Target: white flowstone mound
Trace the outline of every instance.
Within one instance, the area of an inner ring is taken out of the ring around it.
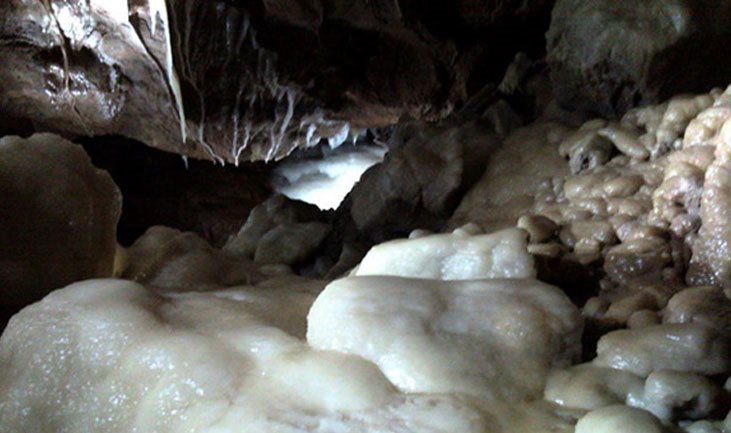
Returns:
[[[337,208],[366,170],[372,166],[381,162],[385,154],[385,149],[379,147],[363,145],[351,146],[340,146],[335,152],[327,152],[322,159],[286,160],[275,169],[275,173],[286,180],[286,184],[276,189],[285,196],[317,205],[320,209],[333,209]]]
[[[189,236],[170,229],[154,228],[126,252],[123,272],[151,286],[120,280],[90,280],[58,290],[14,317],[0,340],[0,423],[3,433],[177,433],[185,431],[207,433],[260,433],[301,432],[484,433],[571,432],[571,424],[539,401],[549,369],[567,367],[579,354],[582,323],[578,310],[559,289],[528,278],[461,281],[385,276],[351,277],[335,281],[320,294],[316,282],[286,274],[252,285],[222,289],[215,276],[251,272],[251,263],[220,262],[225,256]],[[490,235],[475,234],[474,227],[466,227],[446,236],[427,236],[401,244],[404,250],[424,267],[441,268],[463,252],[518,258],[519,265],[511,275],[533,275],[532,263],[525,249],[525,233],[517,230]],[[471,276],[491,276],[501,261],[493,257],[486,263],[467,259],[458,267]],[[429,247],[417,254],[419,244]]]
[[[116,244],[116,227],[121,211],[121,194],[109,174],[95,167],[82,147],[53,134],[36,134],[28,138],[9,136],[0,139],[0,305],[23,306],[40,299],[52,290],[82,279],[112,276]]]
[[[505,278],[535,278],[533,257],[526,251],[527,233],[519,229],[508,229],[486,235],[472,224],[451,233],[421,236],[410,239],[398,239],[374,246],[367,254],[354,272],[353,276],[384,275],[443,280],[459,280]]]
[[[91,280],[53,293],[41,302],[25,309],[12,320],[0,343],[0,423],[3,433],[120,433],[125,432],[168,433],[191,432],[229,433],[298,432],[489,432],[484,416],[466,399],[456,395],[407,395],[399,393],[374,364],[356,356],[314,350],[294,335],[304,333],[302,315],[313,298],[275,290],[245,289],[161,297],[134,283],[117,280]]]
[[[598,342],[597,357],[594,361],[596,365],[628,371],[645,377],[653,372],[667,369],[708,375],[725,374],[731,373],[731,339],[712,328],[700,324],[686,323],[684,324],[664,324],[645,328],[613,331],[603,336]]]
[[[352,277],[332,282],[317,299],[308,316],[308,341],[314,348],[358,355],[378,365],[389,380],[406,393],[466,393],[486,400],[518,401],[541,394],[548,370],[552,367],[566,366],[579,356],[582,323],[576,308],[559,289],[534,280],[510,280],[442,281],[385,277]]]
[[[622,405],[615,405],[601,408],[590,412],[578,421],[576,428],[575,433],[670,433],[663,426],[661,422],[651,414],[643,410]]]
[[[300,338],[305,334],[304,317],[315,296],[294,288],[240,287],[223,291],[159,295],[135,283],[119,280],[89,280],[55,292],[15,316],[0,341],[0,416],[3,433],[158,432],[260,433],[265,432],[522,432],[542,424],[565,432],[565,423],[541,408],[517,408],[507,404],[540,391],[547,367],[569,363],[579,349],[580,322],[577,310],[557,289],[534,281],[502,281],[448,282],[365,276],[333,283],[310,314],[310,346]],[[376,364],[345,349],[355,347],[367,348],[372,342]],[[347,304],[347,293],[362,292],[362,304]],[[349,333],[345,322],[351,320],[359,332]],[[328,344],[342,350],[320,350]],[[502,430],[493,418],[510,427]],[[328,328],[327,317],[339,328]]]

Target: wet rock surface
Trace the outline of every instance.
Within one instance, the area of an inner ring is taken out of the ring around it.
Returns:
[[[358,231],[365,234],[373,241],[383,240],[407,233],[415,228],[439,229],[453,211],[465,190],[476,181],[488,156],[499,145],[499,139],[486,121],[429,128],[419,123],[401,127],[394,136],[383,163],[371,168],[364,173],[349,195],[349,213]]]
[[[0,407],[10,429],[22,431],[40,420],[50,426],[66,425],[46,398],[79,378],[82,384],[73,396],[74,419],[85,420],[99,409],[111,414],[103,428],[122,432],[148,425],[180,426],[188,418],[201,416],[201,430],[237,431],[243,419],[265,431],[305,422],[307,431],[340,432],[366,431],[421,432],[426,424],[434,432],[467,431],[517,433],[623,431],[674,432],[695,422],[722,432],[722,416],[729,411],[729,391],[722,386],[731,371],[731,345],[726,318],[731,302],[721,287],[686,287],[685,277],[706,218],[703,209],[707,175],[718,162],[716,151],[727,138],[721,131],[726,119],[707,121],[728,103],[729,91],[714,90],[707,95],[678,97],[666,103],[631,111],[619,123],[591,120],[580,126],[544,118],[506,133],[496,133],[495,123],[465,122],[411,132],[413,143],[441,143],[453,150],[487,156],[445,160],[409,149],[408,138],[391,150],[410,164],[411,173],[447,173],[443,185],[413,182],[417,206],[440,205],[448,216],[456,205],[451,197],[463,198],[453,217],[475,219],[446,234],[443,226],[410,231],[407,238],[380,243],[377,239],[399,235],[378,226],[343,225],[341,217],[350,213],[358,188],[338,211],[324,213],[315,206],[275,195],[254,208],[239,231],[220,249],[194,233],[153,226],[130,247],[116,251],[115,274],[131,281],[88,281],[59,290],[19,314],[0,340],[0,361],[15,373],[0,375],[0,382],[12,391]],[[572,161],[599,139],[605,156],[572,170]],[[403,231],[418,227],[418,219],[391,219]],[[113,382],[83,380],[98,371],[112,372]],[[178,401],[164,396],[168,385],[187,390]],[[50,370],[49,388],[26,387]],[[212,424],[203,416],[217,406],[224,421]],[[44,408],[37,417],[25,416],[21,408],[29,404]],[[103,333],[117,354],[95,344]],[[109,408],[109,398],[133,402]],[[170,367],[164,374],[155,369],[161,359]],[[494,183],[501,188],[479,201]],[[138,388],[141,376],[154,390]],[[67,380],[56,369],[75,372]],[[533,278],[555,281],[560,289]],[[497,220],[506,230],[493,232]],[[443,186],[448,193],[427,193]],[[524,181],[510,185],[510,176]],[[119,420],[134,416],[134,424]]]
[[[267,250],[272,254],[279,255],[275,250],[282,248],[286,241],[280,234],[287,232],[293,235],[297,235],[300,242],[293,242],[292,247],[297,247],[303,243],[310,246],[303,250],[304,255],[300,253],[296,254],[300,260],[305,258],[310,253],[322,242],[329,232],[329,227],[326,216],[315,206],[277,194],[272,196],[251,211],[245,223],[236,234],[231,236],[223,247],[224,251],[234,255],[254,259],[258,256],[258,261],[265,261],[269,262]],[[275,261],[271,263],[282,263],[293,264],[293,262],[283,262]],[[306,240],[298,237],[301,236],[310,237]]]
[[[295,148],[315,145],[322,138],[338,144],[361,128],[395,124],[403,115],[430,120],[440,119],[490,80],[497,80],[518,49],[540,52],[552,2],[429,2],[306,1],[262,2],[180,0],[144,2],[33,1],[3,3],[0,7],[0,38],[5,66],[0,73],[0,110],[3,122],[16,125],[31,122],[36,129],[76,135],[122,135],[168,151],[221,163],[281,159]],[[491,38],[502,38],[506,43],[492,44]],[[524,24],[527,30],[517,30],[515,24]]]
[[[731,315],[729,243],[731,89],[709,88],[725,73],[726,4],[719,1],[655,0],[636,5],[595,0],[559,0],[554,10],[546,60],[541,55],[550,2],[493,1],[363,2],[286,0],[281,2],[197,1],[64,2],[32,1],[0,4],[0,52],[19,68],[0,72],[0,114],[15,122],[6,130],[58,129],[69,134],[120,134],[138,138],[146,144],[218,163],[152,157],[129,158],[125,140],[114,137],[85,141],[93,162],[109,168],[126,196],[120,239],[128,248],[101,241],[107,250],[93,256],[122,280],[88,280],[59,289],[18,313],[0,339],[0,401],[0,425],[9,431],[51,433],[158,431],[240,432],[547,433],[731,433]],[[245,159],[276,160],[298,147],[337,156],[345,140],[390,150],[382,164],[371,167],[337,210],[328,211],[269,192],[270,166],[244,164]],[[0,188],[45,182],[64,158],[33,166],[39,176],[2,176],[5,161],[41,162],[29,147],[10,159],[0,156]],[[0,260],[39,245],[36,229],[11,231],[0,245]],[[29,199],[20,205],[89,208],[59,192],[49,201]],[[57,184],[34,191],[52,192],[86,173],[76,167],[53,177]],[[82,242],[77,226],[52,222],[44,230]],[[0,308],[0,318],[49,291],[27,278],[38,297]],[[48,265],[34,276],[65,279],[64,269]],[[69,145],[78,167],[89,165],[77,146]],[[27,95],[25,86],[38,82],[46,86]],[[664,96],[698,88],[707,93]]]

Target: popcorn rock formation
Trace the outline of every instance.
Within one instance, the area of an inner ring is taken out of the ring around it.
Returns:
[[[662,104],[631,110],[616,123],[594,118],[575,129],[542,120],[516,131],[491,158],[483,177],[465,196],[450,222],[452,228],[470,221],[493,230],[518,225],[532,233],[529,248],[538,257],[567,260],[586,266],[601,266],[606,276],[606,284],[624,287],[640,280],[664,281],[670,285],[685,282],[691,285],[711,284],[727,287],[731,284],[731,234],[729,226],[731,169],[728,162],[731,137],[731,89],[696,96],[680,95]],[[562,173],[555,160],[561,156],[568,160]]]

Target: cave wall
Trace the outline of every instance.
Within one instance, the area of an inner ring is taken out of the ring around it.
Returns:
[[[541,53],[552,1],[355,1],[293,0],[276,2],[256,1],[192,0],[107,2],[74,0],[28,1],[11,0],[0,5],[0,57],[6,60],[0,71],[0,110],[3,124],[31,124],[36,131],[48,130],[72,136],[122,135],[160,149],[220,163],[279,159],[298,147],[312,146],[324,137],[336,144],[362,128],[393,124],[404,116],[434,121],[443,118],[485,84],[499,78],[517,50]]]

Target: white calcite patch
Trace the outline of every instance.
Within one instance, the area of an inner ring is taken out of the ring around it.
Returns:
[[[419,393],[465,393],[489,401],[517,401],[540,394],[550,367],[566,366],[579,355],[582,324],[577,308],[556,288],[534,280],[514,280],[442,281],[385,277],[352,277],[332,282],[317,299],[309,314],[307,340],[314,348],[358,355],[378,365],[391,382],[404,392]]]
[[[331,284],[309,316],[309,343],[305,341],[306,317],[318,292],[294,277],[279,277],[259,285],[201,292],[159,294],[136,283],[122,280],[90,280],[56,291],[14,317],[0,340],[0,423],[3,433],[174,433],[185,432],[220,433],[382,432],[403,433],[571,433],[571,423],[538,400],[548,368],[567,365],[578,353],[581,324],[577,310],[557,288],[531,280],[509,280],[450,282],[388,277],[353,277]],[[343,349],[365,347],[372,342],[382,356],[377,360]],[[321,340],[343,347],[325,348]]]
[[[362,146],[342,146],[332,154],[323,159],[310,159],[286,161],[277,167],[275,173],[285,179],[286,183],[278,188],[278,192],[288,197],[317,205],[320,209],[334,209],[339,205],[367,169],[383,160],[386,151],[380,147],[360,145]]]
[[[578,421],[576,428],[575,433],[660,433],[669,432],[664,428],[660,421],[651,414],[643,410],[620,405],[615,405],[601,408],[590,412]]]
[[[302,315],[313,298],[292,296],[275,291],[254,296],[250,287],[200,294],[157,296],[138,284],[117,280],[95,280],[72,285],[51,295],[15,316],[0,341],[0,423],[3,433],[155,432],[160,433],[199,432],[215,433],[312,432],[490,432],[486,416],[467,399],[456,395],[406,395],[398,392],[375,365],[357,356],[314,350],[294,335],[304,333]]]
[[[643,379],[632,373],[616,369],[600,367],[589,364],[583,364],[564,370],[559,370],[552,372],[548,379],[544,395],[547,400],[571,409],[592,410],[616,404],[623,404],[630,394],[641,394],[643,389]]]
[[[459,280],[505,278],[534,278],[535,274],[533,258],[527,251],[527,233],[519,229],[506,229],[489,235],[464,229],[458,229],[451,233],[421,236],[410,239],[399,239],[383,243],[372,248],[354,272],[354,276],[383,275],[444,280]]]
[[[642,376],[647,376],[652,372],[666,369],[712,375],[731,372],[731,339],[711,327],[691,323],[686,324],[666,324],[637,329],[613,331],[603,336],[598,343],[597,358],[593,361],[595,365],[623,370]]]

